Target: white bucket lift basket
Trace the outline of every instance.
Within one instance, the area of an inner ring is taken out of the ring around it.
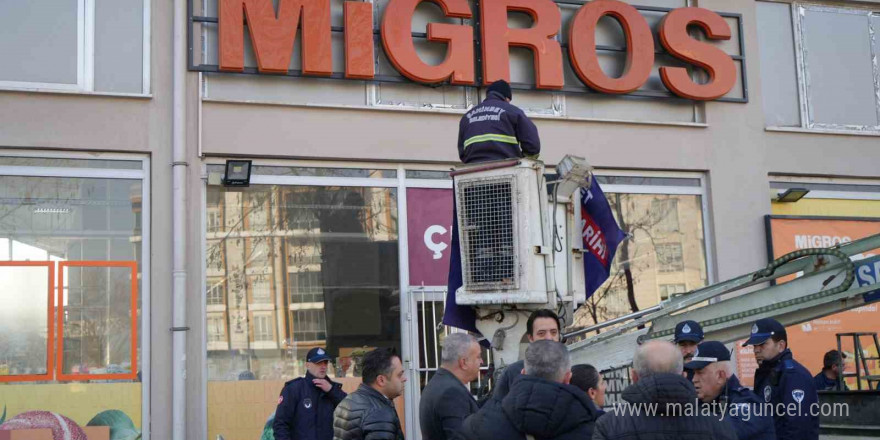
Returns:
[[[462,266],[463,286],[456,291],[456,303],[463,305],[542,304],[548,302],[544,256],[545,230],[542,226],[541,209],[546,209],[546,199],[543,163],[526,159],[514,161],[494,163],[485,163],[459,168],[454,174]]]

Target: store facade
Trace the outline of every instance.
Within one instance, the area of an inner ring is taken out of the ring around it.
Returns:
[[[172,71],[186,69],[186,329],[186,438],[259,439],[285,381],[304,374],[303,353],[320,345],[336,359],[331,375],[351,390],[359,383],[358,357],[372,347],[395,347],[402,353],[409,378],[406,394],[397,403],[409,439],[418,437],[416,402],[423,383],[437,367],[438,342],[449,329],[442,326],[452,199],[449,171],[458,161],[455,146],[458,120],[486,91],[467,82],[508,67],[515,100],[536,122],[542,139],[541,159],[552,166],[566,154],[582,155],[592,164],[622,228],[634,235],[621,246],[610,280],[575,314],[574,325],[588,325],[763,266],[768,258],[766,215],[877,218],[880,184],[880,69],[872,59],[880,50],[880,2],[813,3],[645,0],[619,13],[635,37],[628,42],[617,20],[597,17],[593,42],[573,41],[589,34],[580,2],[534,2],[532,14],[509,13],[510,29],[541,28],[546,32],[541,56],[514,46],[506,63],[495,54],[466,58],[467,41],[440,42],[426,40],[427,23],[442,23],[433,32],[476,32],[470,2],[423,2],[388,0],[369,2],[303,1],[307,17],[325,17],[332,30],[325,35],[308,28],[291,35],[289,58],[242,25],[232,48],[220,45],[222,20],[255,19],[271,2],[248,2],[191,0],[183,45],[190,55],[185,66],[172,63],[173,10],[170,4],[141,0],[105,3],[57,0],[50,10],[4,6],[4,57],[24,61],[0,69],[0,291],[6,305],[0,351],[0,405],[7,406],[8,419],[37,410],[54,411],[82,428],[105,411],[118,410],[144,438],[172,438],[172,375],[184,367],[171,362]],[[705,42],[704,54],[727,57],[718,65],[683,60],[663,30],[664,17],[698,6],[707,27],[726,27],[730,36]],[[218,183],[228,159],[253,160],[250,187],[230,188]],[[671,86],[659,69],[688,72],[692,88]],[[804,186],[811,192],[795,203],[773,202],[779,192]],[[712,83],[733,82],[703,97],[706,73],[693,65],[713,68]],[[283,10],[254,27],[299,22]],[[499,42],[479,32],[474,51]],[[438,75],[453,76],[453,84],[425,85]],[[490,6],[482,21],[503,26]],[[608,92],[624,86],[635,88],[627,97]],[[653,55],[646,68],[646,46]]]

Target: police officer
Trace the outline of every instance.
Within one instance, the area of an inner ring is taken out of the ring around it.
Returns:
[[[323,348],[315,347],[308,352],[306,358],[306,373],[305,377],[295,379],[286,383],[279,398],[273,427],[275,440],[333,440],[333,414],[336,407],[346,396],[341,384],[328,380],[327,374],[330,358]]]
[[[755,393],[767,403],[772,403],[777,438],[781,440],[815,440],[819,439],[818,397],[813,378],[807,369],[794,360],[788,345],[786,330],[782,324],[771,318],[757,320],[752,327],[750,337],[742,346],[753,346],[755,357],[759,365],[755,373]]]
[[[723,343],[716,341],[705,341],[698,345],[690,361],[685,364],[684,368],[693,372],[693,383],[700,401],[711,406],[714,413],[723,416],[736,432],[738,440],[774,440],[776,436],[772,416],[761,408],[762,402],[752,391],[742,386],[734,373],[733,366],[730,360],[730,353]]]
[[[486,100],[469,110],[460,120],[458,142],[459,158],[465,163],[471,163],[525,157],[536,158],[540,152],[540,142],[536,126],[519,108],[511,104],[512,92],[510,85],[505,80],[498,80],[488,87]]]
[[[689,362],[693,355],[697,346],[704,338],[704,334],[702,328],[698,322],[691,320],[687,320],[676,324],[673,343],[675,343],[681,352],[685,363]],[[693,380],[694,370],[685,369],[684,373],[689,380]]]
[[[840,380],[841,372],[841,367],[845,358],[846,360],[846,355],[837,350],[831,350],[826,352],[823,358],[823,369],[814,377],[814,381],[817,391],[828,390],[841,390],[841,383],[843,386],[843,390],[849,390],[848,386]]]

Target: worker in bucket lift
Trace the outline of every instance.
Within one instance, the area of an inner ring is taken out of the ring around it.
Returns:
[[[540,152],[540,142],[536,126],[521,109],[511,104],[512,92],[510,85],[504,80],[494,81],[488,88],[486,99],[468,111],[460,120],[458,140],[458,151],[461,162],[474,163],[524,157],[536,159]]]
[[[511,104],[512,92],[510,85],[504,80],[494,81],[488,88],[486,99],[472,108],[461,118],[459,126],[458,149],[460,159],[466,164],[525,157],[536,159],[540,151],[540,142],[536,126],[519,108]],[[512,251],[512,242],[470,250],[476,255],[472,262],[474,273],[478,275],[476,281],[509,283],[514,269],[512,259],[506,258]],[[501,207],[482,206],[493,211],[498,225],[506,225],[512,222],[509,212]],[[477,242],[491,241],[495,231],[471,231],[472,238]],[[470,206],[471,210],[480,208]]]

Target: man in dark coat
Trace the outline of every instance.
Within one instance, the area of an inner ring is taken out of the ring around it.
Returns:
[[[476,413],[465,420],[463,430],[465,438],[471,440],[524,440],[529,439],[554,440],[590,440],[597,413],[595,405],[583,391],[569,383],[571,377],[569,353],[562,343],[542,340],[530,344],[525,354],[525,374],[515,381],[510,391],[504,399],[491,399]]]
[[[842,373],[843,360],[846,359],[846,355],[837,350],[831,350],[826,352],[823,358],[823,369],[814,377],[814,381],[817,391],[828,390],[834,390],[838,391],[842,390],[849,391],[848,386],[839,379]]]
[[[461,428],[464,419],[474,413],[479,409],[468,388],[468,384],[479,377],[482,360],[481,347],[474,337],[466,333],[452,333],[444,338],[441,355],[441,366],[423,390],[419,405],[419,418],[423,440],[458,440],[463,439]]]
[[[306,357],[306,377],[295,379],[286,383],[279,398],[273,428],[276,440],[331,440],[333,436],[333,414],[336,407],[346,396],[340,384],[329,380],[326,375],[330,359],[325,350],[318,347],[310,350]]]
[[[699,344],[689,362],[685,364],[685,369],[694,371],[693,381],[698,397],[713,414],[726,420],[735,430],[738,440],[772,440],[776,438],[773,417],[761,408],[762,403],[752,391],[742,386],[734,373],[734,368],[730,361],[730,352],[724,344],[718,341],[707,341]]]
[[[531,313],[527,321],[527,336],[530,343],[541,340],[560,341],[560,336],[559,319],[554,311],[547,309],[540,309]],[[507,395],[515,380],[519,378],[524,368],[524,359],[511,364],[505,368],[496,382],[492,393],[492,399],[502,399]]]
[[[536,126],[519,108],[511,104],[512,92],[510,85],[505,80],[499,80],[489,86],[486,99],[468,111],[460,121],[458,141],[459,158],[465,163],[472,163],[526,157],[536,158],[540,152],[540,142]]]
[[[787,344],[787,333],[783,325],[770,317],[756,321],[752,328],[750,337],[742,346],[754,345],[754,353],[759,366],[755,373],[754,386],[755,393],[766,403],[771,403],[774,408],[785,406],[785,411],[774,410],[774,416],[777,440],[819,440],[819,423],[818,412],[814,405],[818,405],[818,396],[815,386],[815,382],[808,370],[795,360]]]
[[[621,397],[627,404],[615,406],[598,419],[593,434],[593,440],[617,440],[629,439],[652,440],[656,439],[669,440],[736,440],[733,427],[716,417],[701,414],[694,407],[697,397],[694,387],[683,374],[683,361],[680,351],[668,341],[653,340],[642,345],[637,349],[633,364],[632,379],[634,383],[624,390]]]
[[[396,409],[393,403],[393,399],[403,394],[406,380],[405,373],[400,358],[392,348],[378,348],[366,354],[363,359],[362,376],[363,382],[356,391],[346,397],[338,406],[334,414],[333,428],[334,440],[403,440],[404,436]]]
[[[677,345],[682,354],[685,363],[689,362],[695,351],[697,346],[704,339],[704,334],[700,324],[692,320],[687,320],[678,323],[675,328],[673,343]],[[684,373],[689,380],[693,381],[694,370],[685,369]]]

